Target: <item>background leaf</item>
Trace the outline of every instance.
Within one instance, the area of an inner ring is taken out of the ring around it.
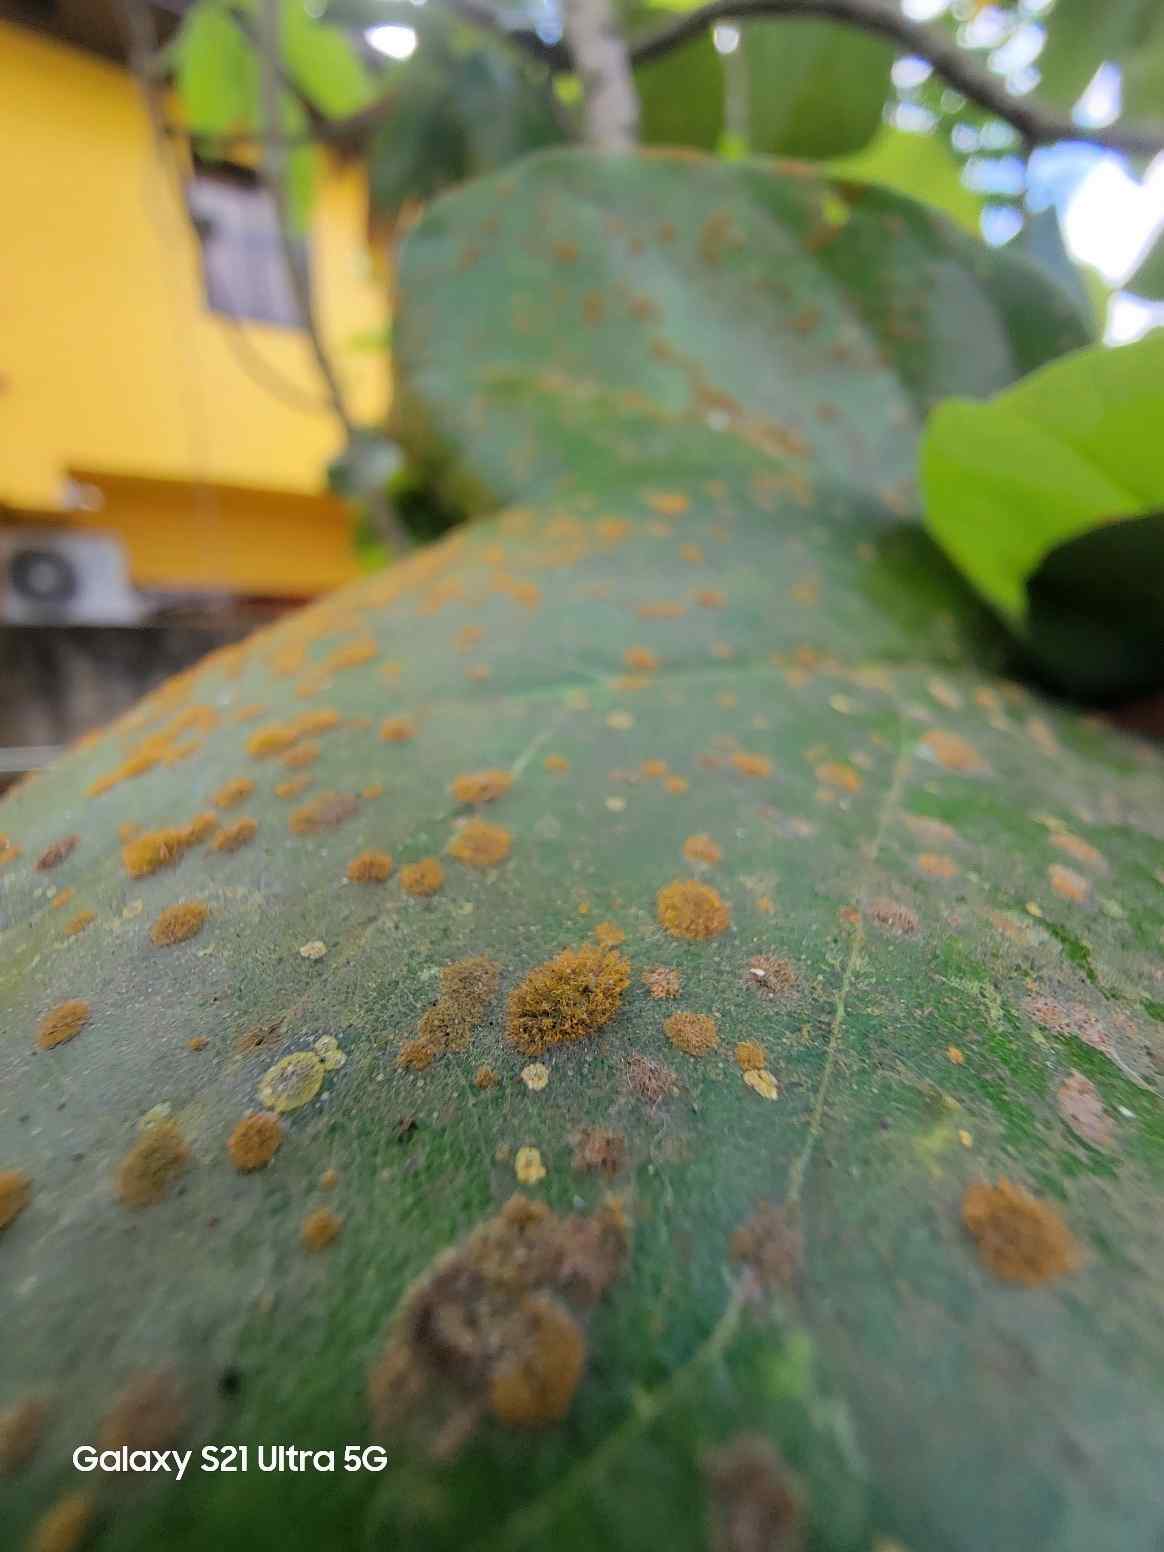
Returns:
[[[723,130],[725,89],[723,64],[709,30],[692,42],[636,69],[634,76],[640,99],[640,135],[646,144],[687,145],[709,150],[714,149]]]
[[[893,46],[856,29],[831,23],[791,19],[774,22],[747,22],[741,26],[741,43],[747,67],[750,143],[754,152],[820,159],[845,155],[863,148],[878,130],[885,101],[890,94],[890,71],[895,53]]]
[[[375,86],[369,73],[352,43],[342,32],[309,14],[302,0],[283,0],[282,25],[282,45],[286,72],[311,104],[326,117],[345,117],[366,106],[375,97]]]
[[[226,5],[203,0],[186,14],[173,46],[175,84],[182,107],[184,119],[194,136],[215,137],[254,127],[258,120],[259,80],[257,56],[239,26],[231,19]]]
[[[933,206],[976,237],[979,233],[983,200],[963,184],[959,166],[943,138],[934,133],[920,134],[902,130],[890,124],[882,124],[871,141],[858,152],[830,160],[829,171],[841,177],[876,183]]]

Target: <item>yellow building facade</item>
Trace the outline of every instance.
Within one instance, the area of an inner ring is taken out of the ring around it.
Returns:
[[[0,23],[0,506],[28,520],[63,520],[120,534],[135,585],[291,595],[314,593],[355,573],[351,513],[324,494],[326,465],[342,446],[342,431],[327,406],[305,334],[294,328],[226,317],[208,305],[198,236],[186,215],[173,157],[160,156],[142,96],[131,74],[115,64],[17,26]],[[384,420],[388,372],[383,355],[365,342],[385,327],[387,300],[366,241],[366,189],[359,167],[330,165],[316,201],[308,241],[319,322],[355,419],[368,425]],[[76,501],[78,480],[98,499]]]

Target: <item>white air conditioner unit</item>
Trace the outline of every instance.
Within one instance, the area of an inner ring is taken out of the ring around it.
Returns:
[[[15,625],[128,625],[137,623],[150,611],[130,583],[124,549],[114,534],[46,526],[42,527],[0,527],[0,622]]]

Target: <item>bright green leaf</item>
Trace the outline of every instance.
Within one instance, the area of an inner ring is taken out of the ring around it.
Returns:
[[[975,236],[979,233],[982,200],[963,184],[958,165],[944,139],[935,134],[911,133],[885,123],[869,144],[854,154],[830,161],[830,170],[845,178],[881,184],[938,209]]]
[[[284,0],[282,39],[285,69],[298,88],[318,111],[329,117],[344,117],[366,106],[376,94],[373,81],[349,39],[337,29],[315,19],[307,12],[301,0]]]
[[[930,419],[922,444],[920,470],[927,527],[955,564],[1019,636],[1029,636],[1030,580],[1055,549],[1104,525],[1164,509],[1164,441],[1149,432],[1164,416],[1164,333],[1157,332],[1136,343],[1114,349],[1095,346],[1075,352],[982,404],[956,399],[939,406]],[[1115,690],[1128,665],[1109,657],[1091,661],[1090,646],[1066,661],[1045,665],[1071,687]],[[1164,575],[1164,553],[1157,552],[1157,575]]]
[[[226,135],[236,130],[253,128],[258,116],[259,76],[257,57],[248,39],[219,0],[203,0],[186,14],[173,49],[175,83],[185,122],[195,136],[213,137]]]
[[[827,22],[783,19],[772,22],[750,22],[743,25],[741,44],[747,68],[750,139],[754,152],[820,159],[845,155],[863,148],[876,133],[890,89],[890,70],[895,53],[891,46],[857,29]]]

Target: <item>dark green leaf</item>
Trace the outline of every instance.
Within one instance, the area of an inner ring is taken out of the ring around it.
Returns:
[[[858,29],[832,23],[790,19],[771,22],[746,22],[742,27],[741,45],[747,65],[750,142],[755,152],[819,159],[842,156],[862,149],[877,132],[890,88],[890,73],[895,51],[890,45]]]

